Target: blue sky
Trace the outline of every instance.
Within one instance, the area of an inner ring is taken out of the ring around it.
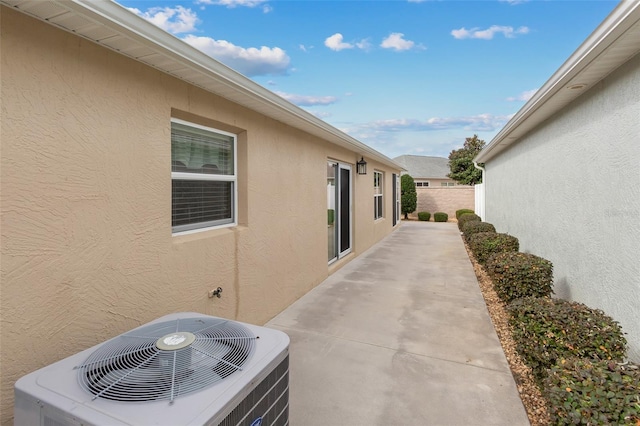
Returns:
[[[451,150],[461,147],[465,139],[476,134],[488,143],[525,102],[562,64],[617,5],[617,1],[607,0],[589,1],[554,0],[508,1],[418,1],[390,0],[351,1],[227,0],[139,1],[119,0],[120,4],[290,101],[391,158],[406,154],[448,157]]]

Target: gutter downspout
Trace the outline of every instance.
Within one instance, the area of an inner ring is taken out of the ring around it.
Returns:
[[[477,169],[481,170],[482,174],[482,182],[481,197],[480,202],[476,201],[476,214],[480,217],[482,221],[485,221],[485,214],[486,196],[485,194],[486,188],[485,184],[486,174],[485,168],[478,165],[477,161],[473,161],[474,167]]]

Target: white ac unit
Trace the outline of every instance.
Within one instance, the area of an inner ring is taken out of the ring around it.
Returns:
[[[52,426],[83,425],[164,425],[171,426],[194,425],[245,425],[249,426],[288,425],[288,358],[289,337],[281,331],[194,313],[179,313],[165,316],[114,338],[22,377],[15,384],[14,425],[19,426],[48,425]]]

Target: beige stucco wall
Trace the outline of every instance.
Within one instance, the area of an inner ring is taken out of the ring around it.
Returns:
[[[417,208],[415,213],[409,215],[410,218],[417,218],[417,213],[425,211],[432,214],[431,220],[433,220],[433,213],[438,212],[443,212],[447,213],[450,219],[455,219],[455,212],[460,209],[469,209],[473,210],[475,207],[475,187],[460,185],[453,187],[444,187],[436,186],[424,188],[416,187],[417,197]]]
[[[327,267],[326,200],[326,160],[330,158],[354,164],[359,154],[336,146],[234,104],[83,39],[2,7],[1,26],[2,117],[1,174],[1,373],[2,425],[11,423],[14,382],[18,377],[170,312],[195,311],[261,325],[315,286],[345,262]],[[238,134],[239,226],[174,237],[171,228],[170,119],[174,116]],[[391,232],[391,171],[371,160],[369,167],[385,170],[385,219],[373,222],[373,176],[354,174],[354,253],[346,262]],[[223,288],[222,298],[209,299],[206,292],[219,286]]]

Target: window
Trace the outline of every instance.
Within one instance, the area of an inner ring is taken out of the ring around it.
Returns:
[[[172,188],[172,233],[178,233],[236,224],[237,199],[236,148],[236,135],[177,119],[171,119]]]
[[[382,190],[383,180],[383,176],[381,172],[374,172],[374,219],[378,219],[383,217],[383,195]]]
[[[451,187],[455,186],[455,182],[443,182],[442,181],[441,186],[446,187],[448,186]]]
[[[415,182],[416,187],[429,187],[429,182],[427,181],[423,181],[425,182]]]

